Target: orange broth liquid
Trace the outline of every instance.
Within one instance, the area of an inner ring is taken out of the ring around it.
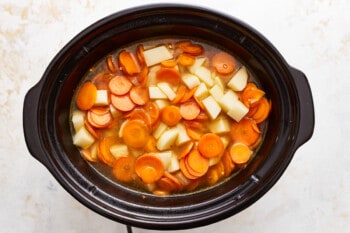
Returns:
[[[187,54],[195,59],[206,58],[202,66],[211,72],[214,85],[220,79],[224,94],[231,89],[226,85],[231,79],[243,66],[238,57],[228,51],[224,51],[231,55],[235,62],[234,70],[229,74],[221,74],[217,72],[211,63],[214,55],[223,51],[218,48],[202,41],[183,38],[174,38],[172,39],[158,39],[142,41],[114,51],[98,61],[83,77],[79,87],[74,95],[71,106],[71,125],[73,140],[80,151],[83,158],[98,172],[113,182],[135,190],[161,196],[185,193],[203,190],[219,184],[229,178],[233,176],[246,167],[249,162],[253,159],[266,131],[267,119],[255,124],[259,133],[259,137],[253,145],[247,145],[252,153],[245,163],[238,164],[233,161],[230,151],[231,145],[242,142],[235,141],[231,131],[232,126],[236,121],[221,108],[220,114],[215,119],[211,119],[210,115],[205,106],[200,106],[200,117],[193,120],[186,120],[181,118],[178,124],[191,129],[201,135],[212,133],[213,121],[223,119],[229,129],[215,134],[220,137],[224,146],[224,151],[214,158],[206,158],[209,162],[207,171],[203,174],[199,174],[193,170],[186,160],[187,156],[183,158],[177,158],[184,150],[185,144],[189,141],[194,142],[191,150],[198,150],[198,140],[190,136],[188,141],[179,145],[175,142],[162,151],[157,148],[157,143],[161,135],[156,140],[155,151],[147,151],[143,148],[133,148],[127,145],[127,154],[115,156],[111,153],[101,151],[101,141],[107,137],[115,137],[112,144],[125,145],[122,135],[122,128],[131,112],[136,109],[145,109],[145,104],[137,104],[129,111],[119,111],[111,102],[111,91],[108,86],[109,80],[116,76],[123,76],[130,80],[133,86],[140,86],[139,73],[131,75],[126,74],[118,59],[119,54],[123,51],[127,51],[131,53],[141,69],[145,66],[137,55],[139,45],[142,45],[145,51],[163,45],[173,54],[173,60],[177,60],[179,54]],[[131,156],[136,160],[144,154],[156,154],[170,151],[171,157],[167,154],[163,162],[164,168],[163,175],[150,183],[145,183],[140,175],[135,172],[135,166],[126,166],[123,171],[132,169],[132,179],[125,181],[118,178],[113,171],[116,161],[122,157]],[[90,110],[80,110],[76,104],[78,92],[83,84],[90,81],[100,90],[106,90],[108,94],[108,103],[96,107],[106,109],[111,114],[112,120],[107,126],[99,128],[90,124],[87,115]],[[156,70],[164,68],[160,62],[148,67],[146,87],[157,86]],[[81,144],[77,143],[74,138],[81,127],[85,127],[94,141],[84,148]],[[192,54],[184,52],[176,43],[190,40],[191,45],[198,45],[202,48],[202,52]],[[180,108],[182,103],[173,104],[171,100],[165,99],[149,98],[148,102],[156,102],[160,112],[164,105],[173,105]],[[181,76],[190,73],[190,68],[177,63],[174,69],[178,70]],[[159,119],[149,127],[149,135],[154,135],[163,120]],[[247,107],[248,113],[241,119],[248,119],[254,121],[253,104]],[[253,83],[259,88],[259,82],[247,68],[248,78],[247,83]],[[82,113],[84,124],[77,126],[73,119],[77,112]],[[200,101],[212,94],[208,91],[213,87],[207,87],[208,92],[197,98],[191,97],[190,101]],[[187,86],[181,78],[179,84],[170,86],[176,95],[180,85]],[[241,103],[243,91],[235,91]],[[101,153],[107,153],[109,157],[107,162]],[[178,126],[167,126],[166,131],[173,128]],[[182,162],[185,166],[180,166],[182,159],[188,163]],[[185,91],[189,92],[190,88]]]

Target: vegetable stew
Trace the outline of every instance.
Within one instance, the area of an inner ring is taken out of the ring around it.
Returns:
[[[76,92],[72,101],[71,119],[73,143],[79,148],[82,157],[99,171],[116,182],[137,190],[163,196],[194,191],[213,186],[244,169],[253,158],[262,141],[271,106],[271,102],[249,69],[233,54],[201,41],[174,38],[144,41],[114,51],[96,63],[86,74]]]

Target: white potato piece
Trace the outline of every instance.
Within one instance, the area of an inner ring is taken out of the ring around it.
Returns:
[[[149,95],[150,99],[168,99],[167,95],[158,87],[156,86],[149,86]]]
[[[73,144],[83,149],[86,149],[90,147],[95,141],[94,137],[89,133],[87,129],[84,126],[80,128],[73,137]]]
[[[196,58],[194,64],[188,67],[188,70],[193,74],[195,73],[196,69],[202,66],[207,62],[207,58],[205,57],[198,57],[200,58]]]
[[[85,118],[85,114],[84,112],[79,110],[75,110],[72,115],[72,121],[73,127],[76,132],[82,127],[84,126]]]
[[[118,158],[124,157],[129,155],[128,147],[124,144],[115,144],[110,147],[110,151],[113,156],[116,159],[120,159]]]
[[[156,129],[154,130],[153,134],[154,138],[159,139],[162,134],[168,129],[168,127],[165,123],[161,122],[160,122]]]
[[[169,83],[165,82],[159,82],[157,85],[161,91],[165,94],[170,101],[174,100],[176,96],[176,94],[172,88]]]
[[[227,84],[227,86],[233,90],[234,91],[242,91],[246,85],[247,83],[248,77],[248,73],[245,67],[243,66],[237,71]]]
[[[185,126],[181,123],[180,123],[176,126],[178,130],[178,136],[176,141],[176,145],[179,146],[185,143],[190,141],[191,139],[187,134]]]
[[[214,121],[210,122],[208,126],[210,131],[213,133],[218,134],[230,132],[230,123],[227,117],[223,115],[222,115],[215,119]]]
[[[221,107],[219,105],[212,96],[209,96],[202,100],[202,102],[207,112],[212,120],[216,119],[216,117],[220,114],[221,110]]]
[[[170,102],[167,100],[162,99],[158,99],[154,101],[160,110],[161,109],[165,107],[170,105]]]
[[[143,56],[144,54],[145,61],[147,66],[149,67],[157,64],[163,61],[168,60],[173,58],[173,54],[171,52],[166,46],[162,45],[162,46],[155,47],[144,51]]]
[[[214,83],[219,86],[222,90],[223,92],[225,88],[225,85],[221,77],[217,76],[215,76],[214,79]]]
[[[209,91],[210,95],[213,96],[213,97],[217,102],[221,100],[224,95],[224,91],[223,90],[218,84],[214,84],[214,85]]]
[[[247,114],[249,110],[241,101],[237,100],[231,105],[231,106],[227,114],[229,116],[233,119],[238,122]]]
[[[221,156],[217,156],[217,157],[210,158],[209,161],[209,166],[213,166],[219,163],[221,159]]]
[[[159,158],[162,162],[165,169],[166,171],[171,163],[172,153],[173,155],[172,151],[163,151],[165,152],[160,152],[154,153],[155,156]]]
[[[201,66],[197,68],[194,73],[197,77],[209,87],[213,86],[214,82],[214,80],[212,78],[211,72],[208,68]]]
[[[238,100],[238,96],[234,91],[230,90],[228,90],[224,95],[218,102],[219,104],[225,112],[229,111],[229,110],[234,102]]]
[[[162,151],[170,149],[175,143],[178,136],[178,131],[176,127],[174,127],[165,131],[159,138],[156,145],[159,150]]]
[[[179,170],[180,170],[180,168],[179,161],[177,157],[173,152],[172,154],[172,158],[171,156],[170,164],[167,169],[169,173],[175,172]]]
[[[208,90],[205,84],[203,82],[201,83],[200,84],[196,90],[194,94],[194,96],[200,99],[207,97],[209,94]]]
[[[190,89],[191,89],[197,86],[201,83],[198,77],[192,74],[187,73],[182,75],[182,80],[186,86]]]
[[[108,91],[106,90],[97,90],[96,100],[95,101],[94,105],[97,106],[105,106],[109,104]]]

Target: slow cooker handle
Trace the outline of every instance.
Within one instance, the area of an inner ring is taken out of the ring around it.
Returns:
[[[42,84],[39,82],[27,92],[24,100],[23,115],[23,125],[25,140],[28,149],[31,154],[35,158],[47,167],[50,165],[45,155],[46,154],[40,139],[40,132],[38,115],[39,113],[39,104],[40,92]]]
[[[314,107],[311,89],[307,79],[304,73],[292,67],[291,66],[290,70],[295,83],[299,102],[300,123],[299,125],[298,134],[296,138],[295,150],[311,138],[314,130],[314,125],[315,121],[314,117]]]

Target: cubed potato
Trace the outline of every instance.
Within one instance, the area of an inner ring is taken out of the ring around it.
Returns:
[[[170,165],[168,167],[168,172],[172,173],[177,171],[180,170],[179,160],[178,160],[177,156],[173,153],[172,152],[171,162],[170,160]]]
[[[170,102],[167,100],[162,99],[158,99],[154,101],[160,110],[161,109],[165,107],[170,105]]]
[[[149,95],[150,99],[168,99],[168,97],[159,87],[155,86],[150,86],[149,89]]]
[[[194,96],[198,98],[199,99],[201,99],[207,97],[209,94],[208,90],[206,85],[202,82],[197,88],[194,94]]]
[[[221,100],[224,94],[224,92],[218,84],[214,84],[214,85],[209,91],[210,95],[213,96],[213,97],[217,102]]]
[[[227,111],[227,115],[238,122],[247,114],[249,110],[241,101],[237,100],[231,105],[231,106],[228,112]]]
[[[162,46],[155,47],[144,51],[143,56],[144,54],[145,61],[148,67],[155,65],[163,61],[168,60],[173,58],[173,54],[172,53],[166,46],[162,45]]]
[[[162,162],[164,166],[165,170],[168,170],[169,165],[171,164],[172,154],[173,154],[172,151],[166,151],[162,152],[158,152],[153,154],[158,157]]]
[[[221,107],[219,105],[212,96],[209,96],[202,100],[202,102],[203,104],[208,114],[209,114],[210,118],[214,120],[219,115],[221,111]]]
[[[230,123],[228,118],[224,115],[220,115],[218,118],[213,121],[209,123],[209,130],[213,133],[217,134],[230,132]]]
[[[169,83],[165,82],[159,82],[157,85],[161,91],[165,94],[170,101],[174,100],[176,96],[176,94],[172,88]]]
[[[247,83],[248,77],[248,73],[245,67],[243,66],[237,71],[227,84],[227,86],[233,90],[234,91],[242,91],[246,85]]]
[[[88,148],[95,142],[95,138],[89,133],[87,129],[83,126],[77,131],[73,137],[73,144],[83,149],[87,149]]]
[[[207,62],[207,58],[205,57],[199,57],[198,59],[197,57],[193,65],[189,66],[188,69],[192,74],[195,74],[196,69],[202,66]]]
[[[211,72],[208,68],[201,66],[196,69],[194,74],[203,82],[209,87],[213,86],[214,82],[214,80],[212,78]]]
[[[198,77],[192,74],[187,73],[183,75],[182,76],[182,80],[186,86],[190,89],[191,89],[199,85],[200,83],[200,81]]]
[[[79,110],[75,110],[72,115],[72,119],[73,127],[76,133],[81,127],[85,126],[84,125],[85,119],[85,112]]]
[[[170,149],[175,143],[178,136],[178,131],[176,127],[172,127],[174,128],[171,128],[162,133],[157,142],[157,146],[158,150],[162,151]]]
[[[128,147],[124,144],[115,144],[110,147],[110,151],[112,155],[113,155],[115,159],[117,159],[121,157],[124,157],[129,155]]]
[[[234,92],[232,90],[228,90],[224,95],[218,102],[219,104],[225,112],[229,111],[229,110],[234,102],[238,100],[238,95]]]
[[[96,99],[94,105],[97,106],[107,106],[109,104],[108,91],[106,90],[97,90],[97,92]]]
[[[185,126],[182,124],[180,123],[176,126],[178,130],[178,136],[176,141],[176,145],[179,146],[191,140],[189,136],[187,134]]]
[[[153,132],[153,136],[157,139],[159,139],[162,134],[168,129],[168,126],[162,122],[160,122]]]

